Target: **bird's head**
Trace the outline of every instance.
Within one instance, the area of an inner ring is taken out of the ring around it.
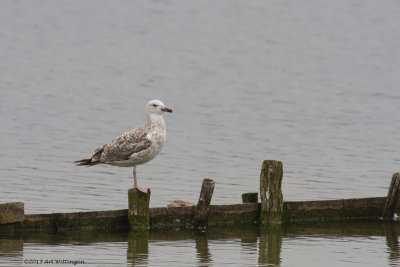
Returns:
[[[152,114],[156,114],[160,115],[164,112],[172,112],[172,109],[169,108],[164,105],[164,103],[159,100],[152,100],[148,102],[146,106],[146,111],[148,115]]]

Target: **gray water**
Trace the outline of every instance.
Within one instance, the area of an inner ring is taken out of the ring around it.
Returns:
[[[0,267],[5,262],[9,266],[73,266],[73,264],[57,264],[57,261],[70,261],[75,262],[75,266],[319,266],[323,265],[327,267],[346,266],[398,266],[400,262],[400,251],[397,237],[400,230],[399,223],[349,223],[347,224],[327,224],[323,225],[259,228],[255,226],[237,229],[233,228],[212,228],[206,233],[196,233],[184,231],[133,233],[107,233],[75,232],[52,234],[35,234],[11,235],[0,238]]]
[[[400,127],[399,105],[400,63],[400,4],[396,1],[379,2],[370,0],[330,1],[241,1],[231,0],[209,1],[93,1],[20,1],[2,0],[0,4],[0,202],[24,201],[26,213],[42,213],[118,209],[127,208],[127,191],[132,185],[132,169],[107,166],[75,167],[73,161],[89,156],[95,148],[145,121],[144,105],[149,99],[157,98],[173,109],[175,113],[164,115],[167,126],[167,141],[158,158],[137,168],[139,185],[152,188],[151,207],[164,206],[176,199],[197,202],[202,179],[208,176],[216,182],[212,204],[239,203],[243,192],[258,191],[260,167],[264,159],[282,160],[284,167],[283,192],[285,200],[301,200],[385,196],[393,172],[399,171]]]

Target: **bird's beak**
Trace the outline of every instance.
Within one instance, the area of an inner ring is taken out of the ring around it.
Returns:
[[[161,109],[163,112],[168,112],[172,113],[174,111],[172,109],[165,107]]]

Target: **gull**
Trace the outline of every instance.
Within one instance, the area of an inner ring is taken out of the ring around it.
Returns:
[[[90,158],[80,160],[73,162],[78,166],[90,166],[98,164],[105,164],[122,167],[133,167],[134,188],[146,193],[148,189],[146,188],[139,187],[137,183],[136,172],[136,166],[142,164],[146,163],[153,159],[161,150],[166,139],[166,126],[162,114],[164,112],[172,112],[172,109],[168,108],[159,100],[150,100],[146,106],[147,122],[132,130],[128,131],[117,137],[110,144],[105,144],[94,151]]]

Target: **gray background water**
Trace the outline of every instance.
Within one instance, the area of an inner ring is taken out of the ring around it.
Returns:
[[[27,213],[120,209],[127,208],[127,191],[132,185],[131,169],[103,166],[84,168],[73,166],[73,161],[90,155],[93,149],[145,121],[144,105],[149,99],[158,98],[174,109],[174,114],[166,114],[167,141],[161,154],[148,164],[138,167],[139,183],[152,189],[151,206],[164,206],[175,198],[197,202],[202,178],[209,177],[217,181],[212,203],[238,203],[243,192],[258,191],[260,167],[264,159],[282,160],[284,164],[283,192],[285,200],[326,199],[348,197],[385,196],[392,172],[399,171],[400,127],[399,105],[400,97],[400,54],[400,5],[398,1],[347,0],[343,1],[247,1],[228,0],[208,1],[93,1],[20,1],[2,0],[0,6],[0,202],[24,201]],[[282,264],[286,266],[318,264],[323,261],[337,267],[335,259],[340,259],[341,266],[370,263],[375,266],[392,255],[381,237],[377,238],[372,235],[353,238],[332,237],[310,238],[288,238],[282,249]],[[86,245],[73,241],[65,245],[24,244],[24,258],[35,257],[49,258],[63,255],[68,259],[83,258],[87,260],[113,257],[126,263],[126,238],[116,244],[105,237],[104,242]],[[189,241],[150,243],[149,263],[155,265],[164,259],[176,264],[196,265],[195,254],[186,253],[195,241]],[[240,240],[223,238],[210,242],[215,263],[231,263],[225,256],[243,265],[257,262],[257,247],[246,249],[241,255]],[[315,250],[311,255],[306,253],[307,246]],[[366,254],[373,258],[367,261]]]
[[[284,164],[283,197],[288,200],[320,199],[385,195],[392,173],[399,170],[400,128],[399,104],[400,30],[400,4],[396,1],[381,3],[373,1],[262,1],[0,1],[0,97],[1,138],[0,201],[25,201],[27,213],[114,209],[127,208],[127,191],[132,185],[132,169],[104,166],[85,168],[73,166],[73,161],[90,155],[95,148],[145,121],[144,105],[149,99],[158,98],[175,110],[173,114],[166,114],[167,140],[162,153],[150,163],[138,167],[138,178],[141,185],[150,187],[152,191],[151,206],[163,206],[176,198],[197,202],[202,179],[208,176],[217,182],[212,203],[238,203],[242,192],[258,191],[260,167],[264,159],[282,160]]]
[[[140,233],[135,232],[127,233],[106,233],[76,232],[60,233],[56,235],[26,233],[22,236],[10,237],[6,239],[0,238],[0,266],[74,266],[71,264],[27,264],[33,260],[65,260],[84,261],[86,264],[76,264],[75,266],[258,266],[321,266],[321,262],[325,267],[348,266],[374,266],[398,266],[400,261],[399,244],[396,238],[400,228],[399,224],[369,223],[330,224],[306,226],[302,225],[286,227],[276,226],[271,229],[248,227],[240,229],[229,228],[209,229],[207,233],[196,233],[183,231]]]

